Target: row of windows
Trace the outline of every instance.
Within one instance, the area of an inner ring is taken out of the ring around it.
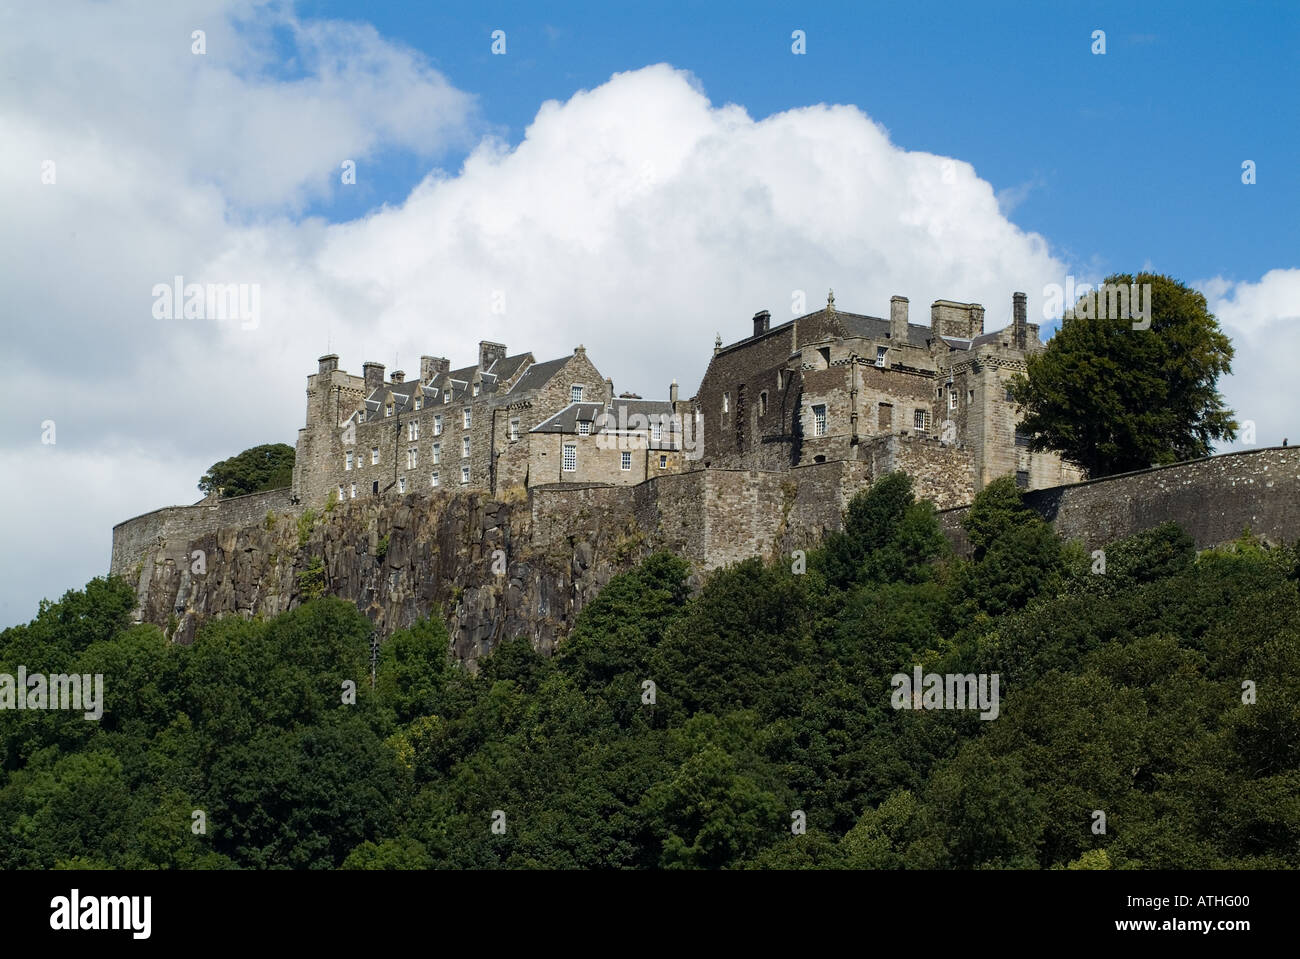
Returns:
[[[562,469],[567,472],[573,472],[577,470],[577,444],[564,444],[562,452]],[[632,468],[632,451],[621,451],[620,462],[620,470],[629,472]],[[659,457],[659,467],[663,469],[667,468],[667,455],[662,453]]]
[[[811,406],[813,420],[813,434],[818,437],[826,436],[828,432],[827,409],[825,405],[820,404]],[[914,412],[914,428],[919,431],[925,431],[929,429],[931,421],[931,415],[929,411],[917,408]],[[882,407],[887,405],[881,403]]]
[[[352,470],[354,467],[354,452],[350,450],[345,453],[345,470]],[[375,465],[379,463],[379,447],[372,447],[371,454],[371,464]],[[363,465],[363,458],[357,457],[355,460],[355,464],[358,469]]]

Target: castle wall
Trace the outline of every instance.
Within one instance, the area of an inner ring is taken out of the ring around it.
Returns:
[[[723,351],[712,358],[697,395],[698,409],[703,415],[704,460],[714,467],[780,469],[791,465],[791,443],[780,438],[790,436],[798,409],[798,376],[785,375],[787,382],[778,390],[778,371],[784,370],[793,350],[793,326],[771,330],[742,348]],[[767,413],[759,415],[761,392],[768,392]],[[729,394],[728,410],[723,412],[723,394]]]
[[[1081,483],[1027,492],[1024,501],[1047,519],[1062,538],[1080,540],[1091,550],[1172,519],[1193,537],[1199,549],[1236,539],[1246,528],[1274,543],[1292,543],[1300,538],[1300,448],[1286,447],[1233,453]],[[960,525],[969,507],[944,510],[939,516],[946,535],[957,551],[968,556],[970,549]]]

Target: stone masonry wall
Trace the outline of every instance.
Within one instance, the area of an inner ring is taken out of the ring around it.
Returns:
[[[1300,448],[1286,447],[1233,453],[1101,479],[1025,493],[1025,502],[1046,518],[1063,538],[1081,540],[1091,550],[1169,520],[1179,523],[1193,538],[1199,549],[1234,540],[1247,528],[1273,543],[1292,543],[1300,538]],[[968,556],[970,549],[960,525],[967,511],[967,506],[940,512],[940,521],[955,550]]]

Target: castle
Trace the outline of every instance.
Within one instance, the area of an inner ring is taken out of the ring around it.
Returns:
[[[813,464],[865,461],[899,468],[899,440],[905,440],[912,462],[919,452],[933,466],[925,492],[940,505],[959,505],[997,476],[1011,475],[1027,490],[1083,480],[1082,471],[1053,453],[1030,453],[1008,390],[1009,380],[1042,345],[1038,326],[1027,322],[1025,293],[1014,293],[1009,324],[986,334],[981,304],[934,301],[928,326],[910,323],[906,297],[892,297],[888,319],[838,311],[831,293],[824,308],[773,327],[766,309],[754,315],[751,335],[724,347],[719,336],[697,394],[683,401],[673,380],[667,402],[616,392],[579,345],[570,356],[539,362],[528,352],[509,355],[505,345],[482,340],[476,364],[453,370],[445,357],[422,356],[417,380],[367,361],[360,377],[340,369],[337,354],[323,356],[307,384],[307,417],[297,441],[292,493],[306,505],[451,487],[481,491],[493,497],[555,484],[636,485],[659,476],[699,469],[783,471]]]

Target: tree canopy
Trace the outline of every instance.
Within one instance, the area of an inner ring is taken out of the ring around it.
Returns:
[[[198,483],[198,488],[206,494],[221,488],[223,497],[229,497],[288,487],[292,482],[295,453],[294,447],[282,443],[262,445],[248,449],[234,457],[213,464]]]
[[[1119,299],[1092,293],[1081,298],[1042,352],[1028,358],[1026,372],[1012,378],[1010,390],[1024,412],[1020,429],[1031,436],[1031,450],[1054,450],[1086,469],[1093,478],[1206,456],[1212,453],[1214,440],[1233,440],[1238,425],[1217,390],[1218,376],[1229,373],[1233,350],[1202,294],[1167,276],[1142,273],[1110,275],[1104,283],[1124,288],[1150,286],[1150,299],[1142,298],[1149,315],[1137,320],[1133,301],[1123,316]]]
[[[853,500],[844,532],[808,554],[806,574],[787,558],[741,562],[698,581],[682,559],[659,553],[612,581],[583,610],[555,657],[541,656],[524,637],[501,642],[474,674],[449,659],[449,636],[439,613],[383,641],[374,689],[370,685],[370,622],[353,604],[323,596],[268,621],[209,620],[189,647],[168,642],[157,627],[131,624],[134,591],[119,579],[97,579],[0,634],[0,672],[103,674],[104,712],[98,723],[66,710],[5,711],[0,738],[0,868],[532,868],[671,869],[1300,868],[1300,550],[1249,539],[1198,554],[1186,532],[1169,523],[1106,546],[1105,572],[1023,505],[1013,483],[994,483],[979,495],[966,523],[979,555],[961,560],[944,547],[933,512],[913,500],[906,477],[890,477]],[[1001,711],[989,722],[970,711],[895,709],[891,676],[918,667],[941,674],[998,674]]]

